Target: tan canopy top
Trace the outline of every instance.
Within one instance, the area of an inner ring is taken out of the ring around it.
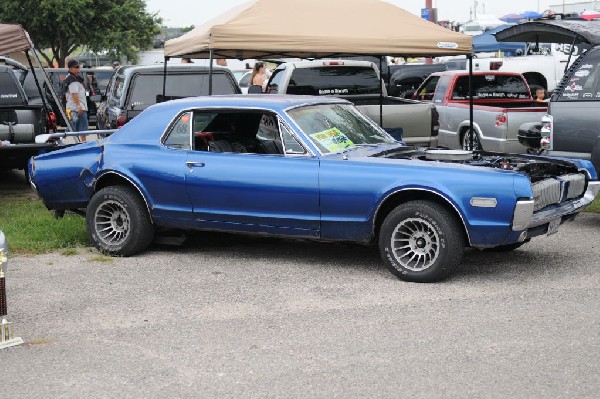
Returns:
[[[472,37],[452,31],[423,19],[389,3],[378,0],[254,0],[238,6],[179,37],[165,42],[165,57],[208,58],[211,49],[215,58],[235,58],[239,59],[279,57],[317,58],[363,54],[368,55],[413,56],[434,56],[468,54],[472,53]]]
[[[0,55],[6,55],[17,52],[27,51],[29,49],[34,47],[30,39],[28,33],[23,29],[21,25],[15,24],[0,24]]]

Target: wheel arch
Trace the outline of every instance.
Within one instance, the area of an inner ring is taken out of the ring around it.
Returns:
[[[140,197],[144,202],[149,215],[150,215],[150,218],[154,224],[154,222],[149,202],[143,192],[140,188],[134,181],[127,177],[122,174],[115,171],[108,171],[98,178],[94,186],[94,194],[104,188],[110,186],[126,186],[134,188]]]
[[[389,194],[379,205],[375,212],[373,226],[372,236],[377,239],[383,222],[389,213],[398,206],[402,204],[417,200],[425,200],[434,202],[444,207],[457,217],[460,222],[464,234],[470,246],[471,241],[467,225],[463,216],[456,206],[447,198],[435,191],[421,188],[412,188],[399,190]]]

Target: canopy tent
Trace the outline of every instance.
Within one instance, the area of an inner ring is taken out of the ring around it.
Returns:
[[[512,24],[504,24],[486,32],[484,34],[478,35],[473,37],[473,48],[475,53],[480,52],[487,52],[502,51],[508,53],[515,54],[517,50],[522,50],[524,55],[526,43],[522,42],[498,42],[496,39],[495,34],[500,31],[512,26]]]
[[[33,74],[35,82],[45,107],[49,109],[46,105],[41,87],[34,72],[34,67],[29,52],[33,55],[37,62],[39,67],[43,69],[42,64],[36,52],[28,34],[21,25],[15,24],[6,24],[0,23],[0,55],[5,55],[16,59],[19,54],[24,54]],[[49,90],[56,104],[61,104],[47,75],[44,70],[43,76],[45,83]],[[61,115],[66,122],[68,128],[72,131],[72,127],[62,107],[58,107]]]
[[[524,17],[520,14],[509,13],[511,14],[507,14],[499,18],[501,20],[508,23],[516,23],[520,22],[523,18]]]
[[[556,43],[568,43],[572,44],[585,43],[593,45],[600,45],[600,21],[572,20],[545,20],[541,21],[534,21],[512,26],[497,33],[495,38],[499,41],[514,41],[533,42]]]
[[[8,55],[12,53],[26,51],[34,47],[26,31],[20,25],[14,24],[0,24],[0,41],[0,55]]]
[[[385,1],[375,0],[348,1],[344,0],[304,0],[300,2],[289,0],[255,0],[240,5],[179,37],[165,42],[165,57],[218,58],[248,59],[253,58],[318,58],[354,55],[423,56],[463,55],[472,53],[472,39],[468,36],[447,29],[423,19]]]

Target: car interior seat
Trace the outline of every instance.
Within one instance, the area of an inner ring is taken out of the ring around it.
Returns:
[[[265,154],[283,154],[283,146],[280,138],[277,119],[272,114],[263,114],[260,121],[256,135],[256,140],[257,138],[259,152]]]

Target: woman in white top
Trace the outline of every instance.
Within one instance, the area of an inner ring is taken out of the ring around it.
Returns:
[[[263,92],[265,91],[267,82],[266,71],[266,67],[265,63],[261,61],[257,61],[254,65],[251,78],[251,85],[257,86],[261,87]]]

